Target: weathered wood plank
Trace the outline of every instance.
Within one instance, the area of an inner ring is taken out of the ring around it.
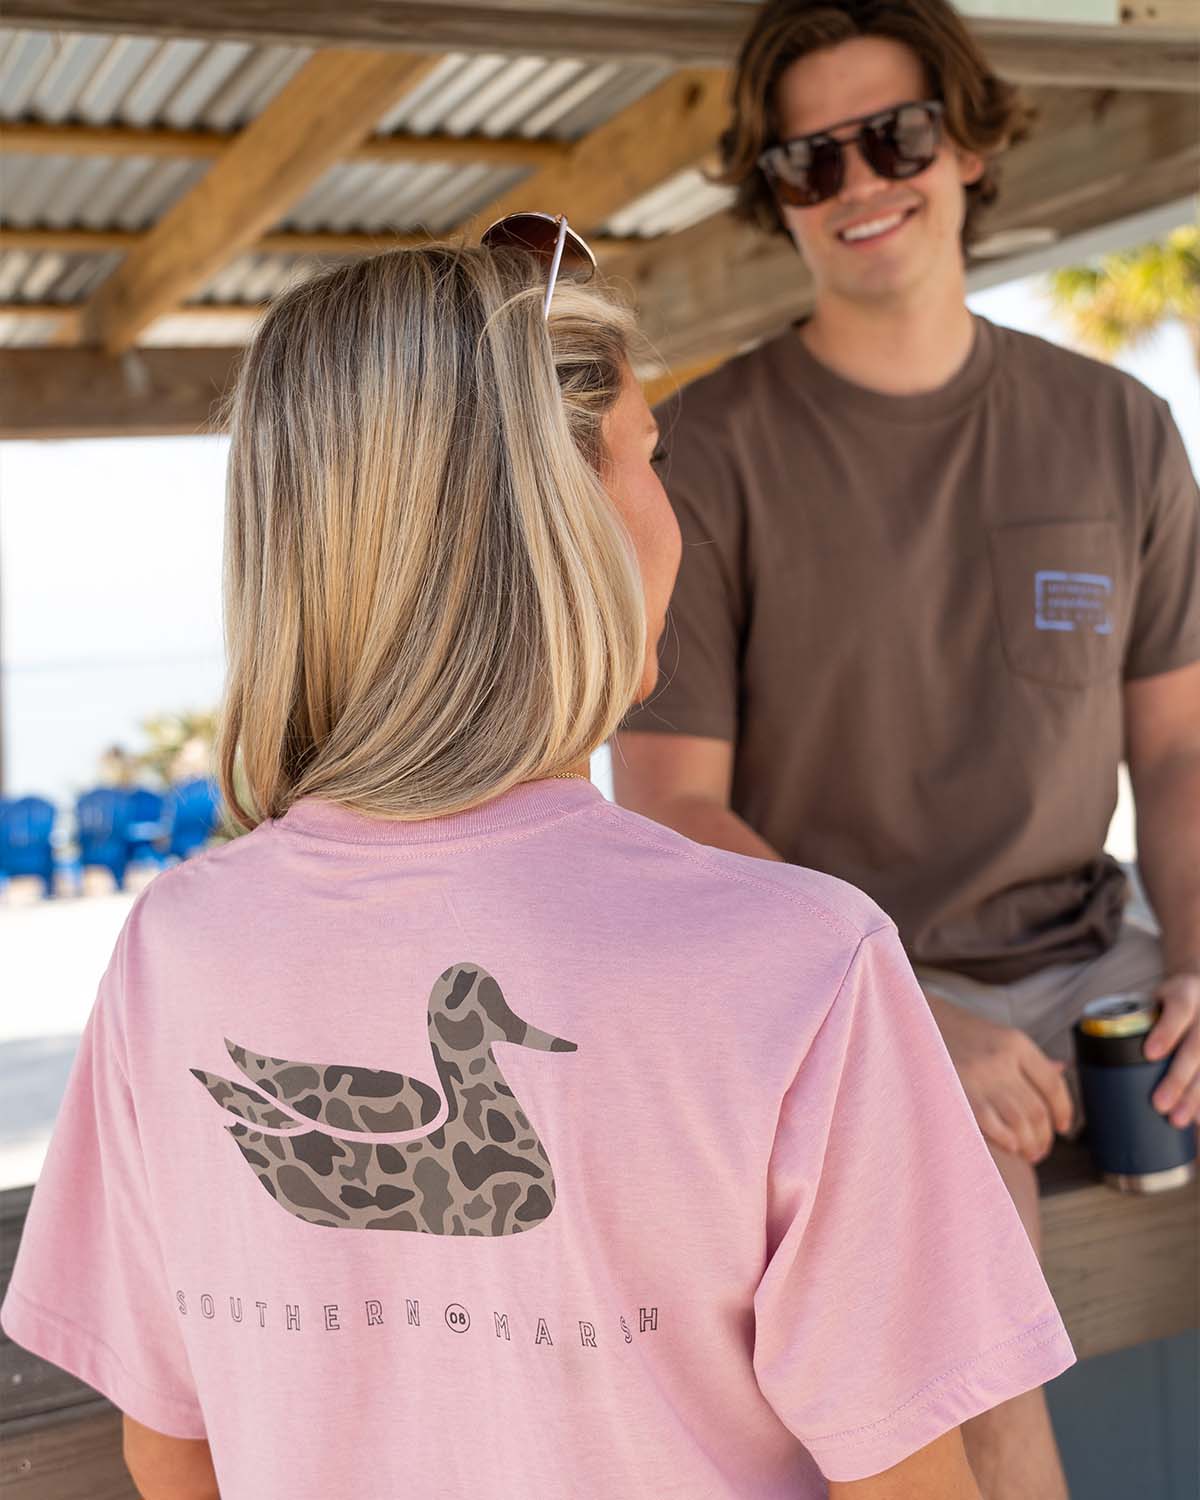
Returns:
[[[375,54],[333,50],[315,55],[222,155],[201,181],[161,218],[139,248],[96,291],[83,312],[83,337],[116,353],[128,348],[151,321],[203,287],[223,265],[256,242],[319,177],[367,134],[390,107],[435,66],[435,59],[400,53]]]
[[[335,0],[175,0],[169,7],[158,0],[6,0],[6,23],[110,32],[240,39],[311,46],[336,45],[445,51],[498,51],[596,59],[650,59],[675,67],[729,65],[749,23],[750,6],[720,0],[522,0],[361,0],[350,6]],[[1060,85],[1193,91],[1200,89],[1200,40],[1177,0],[1162,0],[1171,7],[1172,25],[1085,26],[988,19],[969,22],[1005,74],[1017,81]]]
[[[222,395],[229,386],[242,348],[142,349],[117,358],[93,349],[40,349],[0,349],[0,438],[58,438],[113,435],[158,435],[202,432],[214,418]]]
[[[122,1458],[122,1414],[102,1398],[94,1398],[86,1406],[31,1420],[0,1423],[0,1493],[8,1500],[138,1500],[138,1494]]]
[[[1080,1360],[1200,1326],[1200,1181],[1164,1194],[1144,1196],[1121,1193],[1098,1181],[1081,1146],[1060,1144],[1038,1175],[1042,1182],[1043,1268]]]
[[[266,234],[252,246],[254,253],[301,256],[336,257],[372,254],[453,239],[452,234],[434,236],[426,233],[286,231]],[[41,227],[37,228],[0,227],[0,253],[21,251],[33,253],[50,252],[81,254],[130,253],[139,249],[151,231]],[[624,254],[645,242],[639,240],[592,236],[588,240],[598,256]],[[183,309],[175,308],[169,316],[178,316]],[[6,308],[18,307],[22,304],[9,303]]]

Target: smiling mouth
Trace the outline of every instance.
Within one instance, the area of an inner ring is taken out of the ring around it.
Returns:
[[[860,222],[838,231],[836,236],[841,243],[854,246],[872,243],[882,239],[893,233],[900,227],[916,212],[916,208],[912,207],[883,214],[869,220]]]

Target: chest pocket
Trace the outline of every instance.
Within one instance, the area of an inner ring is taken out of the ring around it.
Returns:
[[[1003,651],[1011,671],[1036,681],[1062,687],[1082,686],[1116,674],[1121,666],[1124,608],[1117,527],[1110,521],[1020,523],[989,529],[989,551]]]

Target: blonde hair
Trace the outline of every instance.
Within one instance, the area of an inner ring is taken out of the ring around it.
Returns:
[[[430,246],[363,259],[293,288],[271,306],[248,349],[231,399],[226,524],[226,630],[228,673],[218,744],[219,778],[232,818],[246,829],[281,814],[300,797],[319,796],[379,817],[418,819],[456,811],[582,760],[614,731],[639,690],[647,642],[642,583],[631,539],[603,485],[603,418],[618,399],[640,339],[631,312],[607,288],[560,281],[544,322],[545,267],[524,251]]]

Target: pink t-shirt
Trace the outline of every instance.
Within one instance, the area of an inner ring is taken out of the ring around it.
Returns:
[[[153,881],[130,913],[88,1023],[28,1220],[1,1322],[12,1339],[88,1381],[145,1426],[210,1443],[223,1500],[489,1496],[489,1500],[801,1500],[889,1467],[959,1423],[1059,1374],[1075,1357],[1019,1219],[984,1143],[890,921],[863,894],[831,877],[703,847],[607,801],[591,783],[561,779],[527,784],[466,813],[420,822],[381,822],[317,800]]]

